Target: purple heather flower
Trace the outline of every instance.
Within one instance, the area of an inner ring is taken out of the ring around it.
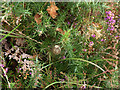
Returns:
[[[84,49],[85,52],[88,50]]]
[[[8,72],[8,68],[5,69],[6,73]]]
[[[106,40],[102,39],[101,39],[102,42]]]
[[[52,73],[52,71],[50,71],[50,76]]]
[[[110,35],[112,35],[111,32]]]
[[[109,26],[107,30],[110,30],[110,28]]]
[[[118,36],[117,34],[116,37],[120,37],[120,35]]]
[[[119,37],[117,35],[114,37]]]
[[[115,14],[110,11],[106,11],[107,16],[106,14],[107,17],[105,18],[110,20],[106,23],[108,24],[108,29],[106,30],[110,30],[113,31],[114,30],[114,26],[112,25],[117,21],[113,20],[114,16],[114,15]]]
[[[62,59],[65,59],[67,57],[63,56]]]
[[[106,23],[109,24],[109,22]]]
[[[115,29],[113,28],[115,27],[111,26],[112,29]]]
[[[107,16],[107,19],[110,19],[110,16]]]
[[[115,29],[110,29],[112,31]]]
[[[2,75],[5,76],[5,74]]]
[[[90,36],[94,37],[97,35],[94,34]]]
[[[111,27],[110,31],[111,29],[113,32],[114,28],[115,27]]]
[[[91,47],[93,45],[93,41],[92,40],[89,44]]]
[[[111,17],[112,20],[114,17]]]
[[[32,74],[31,71],[30,74]]]
[[[84,90],[86,89],[86,84],[85,83],[84,85],[80,87]]]
[[[67,23],[70,25],[70,22]]]
[[[108,14],[108,11],[106,11],[106,14]]]
[[[3,63],[2,65],[1,63],[0,66],[4,67]]]
[[[103,18],[106,20],[107,20],[107,18]]]
[[[112,25],[110,25],[110,28],[114,28],[114,26]]]
[[[111,14],[113,12],[109,11],[108,10],[108,14]]]
[[[66,74],[65,77],[66,78],[67,78]]]
[[[111,23],[115,23],[117,21],[113,20],[112,19]]]
[[[76,27],[75,25],[74,28]]]
[[[21,70],[21,68],[18,69]]]
[[[118,15],[119,16],[120,18],[120,15]]]
[[[18,74],[21,69],[20,67],[18,70]]]
[[[77,25],[77,23],[74,24]]]
[[[111,14],[114,16],[114,13]]]
[[[114,18],[110,18],[109,21],[111,22],[113,19]]]
[[[84,90],[86,87],[87,86],[84,86]]]
[[[93,44],[93,41],[91,41],[90,44]]]
[[[63,82],[64,80],[65,79],[60,80]]]
[[[108,27],[109,25],[109,30],[111,26],[109,23]]]

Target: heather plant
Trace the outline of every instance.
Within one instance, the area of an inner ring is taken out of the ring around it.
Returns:
[[[4,2],[1,9],[2,13],[1,19],[2,27],[0,30],[2,49],[1,61],[0,66],[2,70],[3,74],[1,74],[2,80],[2,88],[41,88],[46,89],[69,88],[79,88],[83,89],[92,88],[118,88],[119,85],[118,80],[119,75],[118,68],[119,68],[118,63],[119,57],[119,38],[120,40],[119,32],[120,30],[119,25],[120,23],[119,18],[120,16],[118,12],[119,10],[119,2],[7,2],[9,3]]]

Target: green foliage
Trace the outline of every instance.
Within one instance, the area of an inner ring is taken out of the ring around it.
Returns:
[[[118,72],[119,46],[118,42],[119,38],[118,32],[119,28],[115,26],[119,25],[118,3],[88,2],[56,2],[55,5],[59,8],[56,12],[52,9],[52,14],[56,15],[55,19],[49,12],[48,7],[53,4],[46,2],[12,2],[10,3],[3,3],[2,10],[2,28],[0,31],[2,47],[3,59],[2,63],[0,64],[3,72],[1,76],[3,79],[2,87],[19,88],[36,88],[38,87],[46,89],[69,88],[115,88],[119,86],[117,81],[118,77]],[[107,30],[108,26],[107,21],[103,20],[106,16],[106,11],[112,11],[114,14],[114,18],[116,21],[113,26],[115,27],[114,31]],[[53,49],[55,45],[59,45],[60,50],[61,49],[59,54],[54,53]],[[3,61],[7,63],[5,65],[3,68],[2,65]],[[117,5],[112,7],[111,4]],[[6,68],[10,67],[7,72]],[[16,65],[13,61],[17,61]],[[14,70],[10,69],[14,66]]]

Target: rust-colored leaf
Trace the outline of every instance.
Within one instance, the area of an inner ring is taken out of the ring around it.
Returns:
[[[109,49],[113,49],[113,47],[107,47],[106,50]]]
[[[50,15],[54,20],[58,14],[57,15],[56,10],[58,10],[58,8],[55,4],[55,2],[50,2],[50,6],[48,6],[47,10]]]
[[[60,28],[58,28],[55,30],[61,33],[64,31]]]
[[[39,18],[42,17],[38,14],[37,13],[34,17],[35,20],[37,24],[40,24],[42,20]]]
[[[29,75],[27,72],[26,75],[24,78],[25,79],[27,79],[27,75]]]
[[[64,31],[60,28],[58,28],[55,30],[59,32],[63,35],[64,35],[66,31]]]

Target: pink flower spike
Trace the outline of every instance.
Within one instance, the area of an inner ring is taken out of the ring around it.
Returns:
[[[93,37],[95,37],[95,34],[92,34],[94,35],[90,35]]]

